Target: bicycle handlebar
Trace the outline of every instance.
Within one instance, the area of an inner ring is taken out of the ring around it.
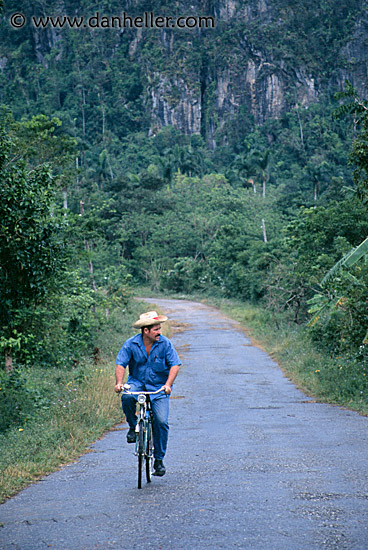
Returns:
[[[141,394],[148,395],[152,395],[157,394],[164,390],[164,386],[161,387],[161,388],[155,391],[150,391],[152,392],[146,391],[129,391],[129,389],[124,387],[122,389],[123,393],[129,394],[132,395],[137,395]]]

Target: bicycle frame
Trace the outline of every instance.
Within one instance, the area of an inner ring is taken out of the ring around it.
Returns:
[[[147,484],[151,482],[151,477],[153,457],[154,448],[153,445],[153,414],[151,404],[150,395],[157,394],[164,390],[162,386],[159,390],[153,392],[141,391],[135,392],[130,390],[130,384],[125,384],[123,388],[123,392],[129,395],[137,395],[137,402],[139,407],[138,418],[135,430],[136,432],[136,437],[135,454],[138,458],[138,488],[140,489],[142,485],[142,479],[143,461],[145,460]]]

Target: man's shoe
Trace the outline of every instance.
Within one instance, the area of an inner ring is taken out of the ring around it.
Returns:
[[[162,460],[156,459],[154,461],[154,471],[152,475],[158,476],[162,477],[161,476],[165,475],[166,471]]]
[[[135,428],[130,428],[127,434],[127,443],[135,443],[136,439],[136,435]]]

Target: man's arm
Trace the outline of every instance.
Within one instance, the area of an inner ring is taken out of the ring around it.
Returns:
[[[179,365],[175,365],[170,368],[169,375],[167,380],[164,386],[165,393],[167,394],[171,394],[171,387],[179,371],[180,367]]]
[[[114,390],[115,392],[119,393],[122,389],[123,385],[123,381],[125,372],[125,367],[124,367],[120,365],[116,365],[115,378],[116,376],[116,384]]]

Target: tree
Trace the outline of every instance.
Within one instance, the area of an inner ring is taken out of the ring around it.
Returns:
[[[334,326],[336,332],[336,312],[339,313],[339,328],[343,335],[340,339],[355,344],[368,343],[367,290],[367,276],[368,236],[359,245],[351,249],[336,262],[325,275],[320,283],[320,290],[309,301],[310,306],[309,313],[314,314],[308,325],[312,327],[323,321],[324,328],[329,325]],[[358,133],[353,142],[350,158],[351,163],[355,166],[354,175],[354,180],[359,197],[363,203],[367,203],[368,189],[368,105],[357,96],[356,92],[348,82],[345,91],[338,97],[347,98],[351,101],[340,107],[337,112],[337,116],[348,112],[354,115],[355,123]]]
[[[354,126],[357,133],[352,145],[350,153],[350,162],[354,167],[353,177],[359,197],[366,203],[368,196],[368,102],[360,99],[356,91],[350,83],[346,81],[345,91],[336,95],[341,99],[349,99],[348,103],[342,104],[335,114],[338,117],[349,113],[353,115],[354,119]]]
[[[66,211],[68,208],[68,189],[75,175],[75,160],[77,153],[77,141],[64,133],[58,132],[63,123],[56,117],[50,118],[44,115],[35,115],[30,120],[19,122],[12,122],[13,130],[13,134],[16,140],[16,148],[19,152],[19,156],[25,161],[28,169],[34,168],[48,162],[52,173],[55,186],[62,189],[63,197],[63,206]]]
[[[262,193],[263,199],[266,195],[266,184],[269,180],[269,170],[268,172],[269,162],[270,150],[268,149],[262,152],[258,151],[252,151],[251,154],[252,163],[256,168],[261,178],[262,184]]]
[[[283,235],[273,268],[268,275],[269,290],[268,294],[269,302],[275,305],[278,310],[289,309],[293,311],[295,320],[308,321],[309,317],[307,313],[308,307],[307,303],[315,294],[324,276],[340,258],[352,248],[359,244],[368,231],[368,221],[365,207],[354,196],[349,199],[332,203],[327,207],[320,206],[302,209],[297,217],[291,220],[284,230]]]
[[[5,365],[8,373],[13,369],[13,350],[22,347],[27,341],[25,327],[34,307],[42,300],[46,298],[52,286],[62,271],[65,254],[62,225],[54,204],[54,184],[49,167],[45,164],[28,171],[23,160],[19,160],[19,152],[15,148],[15,143],[8,131],[8,126],[11,121],[10,116],[4,116],[0,124],[0,295],[0,325],[2,333],[0,340],[0,345],[5,355]]]
[[[344,277],[352,283],[359,285],[365,286],[365,281],[360,280],[350,272],[351,268],[360,261],[363,260],[366,264],[368,256],[368,236],[360,245],[352,249],[346,254],[330,269],[321,282],[321,287],[327,289],[330,282],[335,282],[334,287],[336,288],[336,278],[342,279]],[[347,300],[346,296],[336,296],[336,289],[334,294],[330,293],[326,295],[318,293],[308,302],[312,305],[308,312],[315,314],[308,324],[310,326],[317,322],[323,313],[331,313],[332,310]],[[368,330],[364,340],[368,339]]]
[[[320,192],[321,187],[321,183],[325,177],[325,173],[328,166],[325,161],[315,162],[315,158],[314,160],[312,156],[312,161],[307,163],[306,167],[306,171],[312,183],[313,187],[313,200],[316,205],[316,201],[317,202]]]
[[[256,165],[253,161],[253,159],[250,159],[247,153],[242,153],[236,156],[231,166],[231,170],[233,178],[229,172],[229,179],[239,181],[243,187],[248,187],[252,186],[254,192],[256,195],[256,188],[254,178],[256,175],[257,169]]]

